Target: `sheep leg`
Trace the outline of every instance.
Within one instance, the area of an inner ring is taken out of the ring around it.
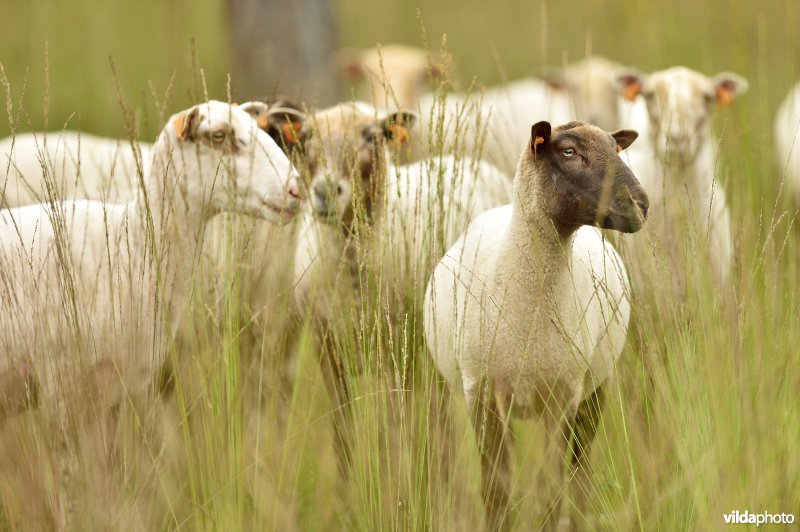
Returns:
[[[427,417],[429,448],[428,458],[432,461],[428,470],[436,472],[442,482],[450,482],[450,463],[454,456],[455,450],[454,445],[455,437],[451,425],[448,409],[450,398],[449,388],[443,382],[433,382],[428,385],[431,392],[430,404],[431,408]]]
[[[604,385],[600,385],[585,399],[580,404],[576,414],[571,433],[571,452],[570,475],[574,484],[576,514],[585,518],[589,495],[592,488],[590,481],[591,470],[589,459],[589,452],[590,446],[596,435],[597,428],[601,417],[605,401],[605,392]],[[575,530],[577,526],[575,519],[571,519],[571,529]]]
[[[350,408],[351,396],[344,365],[336,348],[332,333],[328,330],[323,336],[322,341],[323,349],[321,355],[321,369],[323,377],[333,408],[333,422],[336,439],[336,448],[339,471],[343,478],[347,477],[352,457],[351,442],[347,434],[351,424],[351,413]]]
[[[545,416],[547,437],[547,452],[543,468],[540,472],[540,480],[537,484],[542,486],[543,500],[547,502],[545,513],[543,517],[542,530],[557,530],[559,526],[560,513],[565,487],[565,458],[569,450],[572,428],[578,407],[578,400],[569,402],[565,410],[554,410]],[[553,409],[558,408],[551,405]]]
[[[99,504],[95,511],[97,516],[106,511],[113,511],[114,492],[106,486],[96,486],[85,484],[80,474],[80,470],[100,468],[106,478],[110,478],[115,465],[115,438],[119,421],[119,411],[122,400],[119,375],[116,367],[110,359],[103,359],[89,367],[77,383],[73,383],[58,392],[51,401],[43,401],[43,404],[54,404],[55,426],[61,455],[59,482],[55,508],[57,525],[60,530],[73,530],[86,516],[77,510],[86,502],[87,493],[91,493],[91,498]],[[98,459],[96,463],[86,463],[87,449],[91,449]]]
[[[4,425],[4,420],[19,414],[24,411],[38,406],[39,396],[39,388],[32,362],[25,357],[17,365],[0,372],[0,426]]]
[[[482,475],[482,493],[489,530],[502,530],[509,529],[513,523],[512,509],[508,506],[511,481],[511,461],[509,439],[509,432],[492,384],[486,379],[479,382],[470,407],[473,427],[481,457]]]
[[[70,423],[71,419],[70,412],[67,406],[68,400],[63,389],[56,394],[45,404],[53,405],[52,414],[56,418],[51,421],[55,424],[55,434],[59,456],[59,474],[56,486],[57,492],[54,498],[54,516],[56,529],[60,531],[66,531],[74,528],[75,503],[73,494],[75,490],[78,477],[77,473],[79,460],[78,452],[75,447],[76,443]]]

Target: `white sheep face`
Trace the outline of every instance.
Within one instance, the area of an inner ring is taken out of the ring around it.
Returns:
[[[199,201],[209,208],[210,213],[228,211],[256,216],[275,223],[287,223],[299,211],[301,200],[298,185],[299,176],[283,151],[268,134],[259,128],[248,107],[257,103],[238,106],[216,101],[210,101],[173,116],[167,129],[170,143],[180,149],[172,157],[178,167],[182,164],[178,185],[185,197],[193,201]]]
[[[730,105],[735,97],[745,92],[747,88],[747,82],[736,74],[722,73],[712,78],[684,67],[674,67],[647,75],[626,73],[619,77],[623,96],[632,99],[639,93],[644,97],[649,115],[651,141],[658,157],[664,161],[680,163],[689,163],[695,159],[704,142],[710,138],[710,120],[715,107]]]
[[[694,160],[699,148],[700,140],[705,138],[709,129],[709,121],[716,99],[712,83],[706,76],[684,68],[677,68],[655,73],[648,77],[643,86],[642,93],[645,99],[652,126],[651,133],[657,153],[662,159]]]

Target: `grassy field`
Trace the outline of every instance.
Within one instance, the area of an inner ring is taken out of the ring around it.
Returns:
[[[722,151],[718,175],[731,207],[737,253],[734,278],[724,290],[716,289],[703,262],[684,264],[689,283],[685,300],[671,304],[671,285],[662,278],[636,287],[632,326],[593,452],[596,466],[589,523],[606,530],[712,530],[724,528],[722,513],[738,510],[800,513],[800,231],[796,226],[797,207],[782,192],[783,166],[773,158],[772,119],[781,99],[800,76],[800,4],[790,0],[760,3],[678,0],[671,2],[593,0],[581,3],[424,0],[419,2],[338,0],[340,39],[344,47],[403,41],[437,50],[443,41],[456,62],[463,86],[475,77],[486,85],[538,73],[542,67],[580,58],[589,50],[648,72],[680,63],[708,74],[730,69],[749,79],[750,91],[714,120]],[[329,400],[319,372],[314,338],[303,328],[298,340],[253,338],[240,332],[247,322],[236,306],[244,290],[231,273],[227,318],[211,326],[202,300],[191,308],[192,333],[181,339],[180,357],[170,391],[156,402],[132,402],[122,408],[114,445],[103,439],[99,428],[83,436],[83,456],[74,495],[81,526],[86,529],[349,530],[469,530],[483,527],[479,487],[480,461],[462,400],[444,400],[449,416],[445,431],[432,412],[444,394],[421,338],[418,308],[400,305],[393,309],[403,317],[390,333],[386,317],[376,312],[358,324],[367,337],[378,336],[369,355],[410,361],[410,380],[395,388],[371,372],[353,380],[355,453],[347,481],[338,476]],[[152,140],[168,115],[195,102],[205,89],[210,96],[225,100],[230,56],[224,6],[219,0],[25,2],[0,0],[0,61],[8,112],[0,122],[0,132],[65,128],[122,137],[131,130],[119,106],[121,98],[132,110],[141,139]],[[0,529],[39,530],[54,526],[58,450],[44,416],[34,411],[0,427]],[[515,422],[514,500],[519,506],[521,531],[532,527],[537,490],[533,479],[541,464],[542,430],[536,422]],[[372,291],[373,307],[386,294]]]

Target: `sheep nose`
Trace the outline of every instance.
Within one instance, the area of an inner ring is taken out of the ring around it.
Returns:
[[[321,201],[325,203],[330,195],[330,185],[323,181],[319,181],[315,183],[313,188],[315,196]]]
[[[687,143],[689,139],[688,135],[687,135],[682,132],[670,133],[668,137],[669,144],[673,147],[682,147]]]
[[[642,217],[646,219],[647,217],[648,212],[649,208],[649,200],[646,198],[642,199],[639,199],[635,201],[640,210],[642,214]]]
[[[287,189],[287,193],[294,199],[299,201],[304,199],[300,188],[296,180],[292,180],[289,184]]]
[[[321,200],[325,200],[337,197],[343,194],[343,187],[339,184],[326,181],[317,181],[313,187],[315,195]]]

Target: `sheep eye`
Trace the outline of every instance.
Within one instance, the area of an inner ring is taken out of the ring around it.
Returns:
[[[574,156],[576,152],[573,148],[567,148],[562,150],[562,155],[569,158]]]
[[[213,142],[217,144],[221,143],[225,140],[227,136],[225,132],[223,131],[216,131],[212,133],[211,138]]]

